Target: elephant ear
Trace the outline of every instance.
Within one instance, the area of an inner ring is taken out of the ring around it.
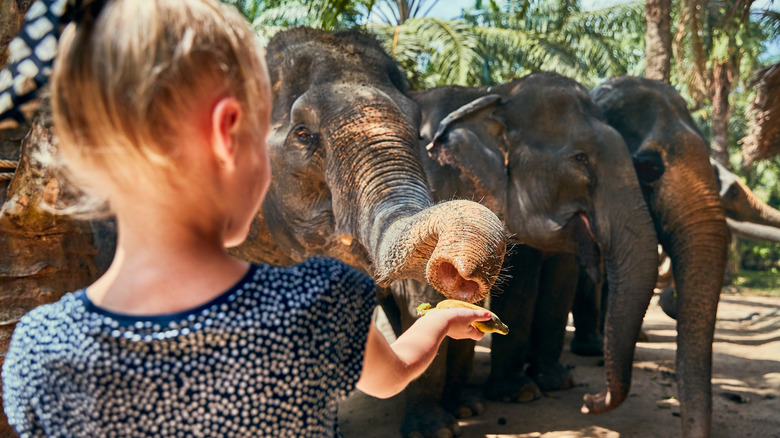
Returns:
[[[475,200],[482,200],[483,204],[497,212],[502,211],[508,182],[506,164],[505,125],[496,113],[502,97],[496,94],[490,94],[476,99],[448,114],[441,122],[426,149],[430,158],[441,166],[449,166],[460,171],[461,184],[467,186],[468,190]]]
[[[502,96],[495,94],[488,94],[488,95],[480,97],[450,113],[441,121],[438,128],[431,141],[426,147],[429,152],[436,147],[451,125],[455,122],[470,116],[486,108],[495,106],[500,100]]]

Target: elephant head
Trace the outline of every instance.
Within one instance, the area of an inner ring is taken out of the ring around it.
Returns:
[[[676,368],[684,436],[710,436],[711,418],[711,374],[712,344],[717,306],[727,258],[728,231],[715,177],[710,163],[708,146],[694,124],[681,96],[668,84],[643,78],[621,77],[607,81],[592,91],[593,98],[601,108],[608,123],[621,133],[631,153],[644,196],[653,218],[659,241],[671,258],[678,296],[677,341]],[[608,402],[591,403],[592,409],[599,411],[608,410],[613,406]]]
[[[602,120],[600,111],[583,87],[574,81],[552,73],[537,73],[499,86],[484,88],[443,87],[414,96],[424,109],[420,136],[431,142],[426,148],[433,159],[447,170],[439,173],[430,172],[433,178],[449,178],[454,174],[461,180],[449,184],[445,181],[433,181],[430,186],[440,188],[440,198],[457,196],[456,189],[465,180],[472,185],[470,192],[485,198],[485,203],[497,209],[516,241],[547,251],[576,253],[593,277],[598,274],[599,253],[603,256],[609,287],[610,307],[606,322],[606,361],[609,390],[597,400],[614,407],[626,397],[630,381],[634,345],[656,281],[657,239],[630,157],[619,134]]]
[[[780,212],[762,201],[742,182],[740,178],[712,159],[711,163],[716,176],[722,205],[725,211],[727,224],[731,231],[743,237],[780,243]]]
[[[250,256],[260,254],[275,261],[298,261],[310,256],[325,255],[337,257],[372,274],[381,286],[403,277],[426,281],[449,298],[475,302],[485,297],[497,277],[506,245],[504,226],[489,209],[472,201],[456,201],[434,205],[421,166],[417,149],[418,106],[404,95],[404,76],[372,37],[358,32],[327,33],[307,28],[297,28],[276,35],[269,44],[266,55],[273,91],[272,130],[267,142],[273,177],[261,214],[248,242],[236,250],[239,255]],[[259,252],[254,246],[266,246]]]

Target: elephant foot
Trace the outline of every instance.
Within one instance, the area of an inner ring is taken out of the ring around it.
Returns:
[[[530,365],[527,373],[538,386],[541,391],[546,392],[569,389],[574,386],[574,382],[568,367],[563,366],[559,362],[550,367],[542,369],[538,369]]]
[[[521,374],[512,378],[494,379],[490,378],[486,384],[485,393],[486,398],[497,401],[515,403],[521,403],[530,402],[541,398],[542,394],[540,389],[536,383],[525,374]]]
[[[677,295],[674,287],[665,287],[659,295],[659,299],[658,303],[664,312],[671,318],[676,320],[678,311]]]
[[[596,334],[591,333],[586,335],[580,335],[579,337],[576,331],[575,334],[570,344],[570,351],[574,354],[581,356],[603,356],[603,339]]]
[[[461,419],[469,418],[480,415],[484,412],[484,404],[483,404],[480,396],[472,390],[467,390],[463,391],[459,391],[448,396],[446,390],[444,396],[442,397],[444,408],[450,412],[453,413],[456,418]]]
[[[452,438],[461,434],[461,430],[455,417],[441,406],[432,406],[428,405],[424,407],[418,406],[414,409],[408,409],[401,424],[401,433],[404,438]]]

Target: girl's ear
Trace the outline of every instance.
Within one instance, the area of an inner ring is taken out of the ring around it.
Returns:
[[[218,101],[214,107],[211,115],[212,141],[212,147],[215,158],[220,167],[230,170],[235,169],[237,146],[235,136],[242,117],[242,108],[240,102],[236,99],[232,97],[227,97]]]

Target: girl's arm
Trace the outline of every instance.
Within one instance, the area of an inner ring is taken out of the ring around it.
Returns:
[[[423,373],[433,360],[444,337],[449,336],[455,339],[469,339],[480,340],[484,335],[471,325],[472,322],[489,320],[492,316],[486,311],[461,308],[452,308],[448,309],[433,309],[420,318],[394,342],[390,344],[374,324],[370,326],[364,358],[361,376],[357,383],[357,388],[368,395],[380,398],[387,398],[399,393],[413,380]]]

